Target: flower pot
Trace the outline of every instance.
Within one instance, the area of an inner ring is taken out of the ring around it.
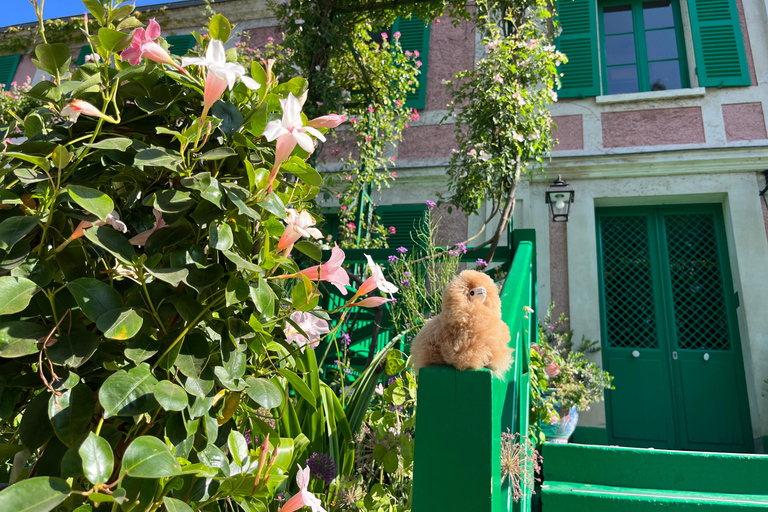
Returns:
[[[552,404],[559,414],[560,418],[556,423],[550,424],[545,424],[540,422],[539,426],[545,435],[547,442],[559,444],[567,444],[577,425],[578,419],[578,409],[573,405],[569,410],[562,407],[554,389],[549,391],[544,395],[549,398]]]

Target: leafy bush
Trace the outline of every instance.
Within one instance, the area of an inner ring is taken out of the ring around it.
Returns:
[[[234,62],[237,52],[223,49],[233,27],[220,15],[212,16],[207,36],[196,35],[200,54],[174,61],[154,19],[145,29],[127,4],[86,0],[91,19],[101,28],[86,36],[99,58],[70,73],[70,49],[61,42],[36,46],[37,65],[53,78],[33,86],[27,95],[44,103],[18,125],[28,140],[1,153],[0,252],[0,458],[6,461],[8,488],[0,492],[0,510],[89,510],[98,504],[127,512],[165,509],[215,511],[239,506],[246,511],[278,510],[283,495],[286,509],[316,502],[317,475],[302,466],[312,453],[327,454],[343,476],[352,473],[354,457],[352,438],[361,425],[388,352],[379,355],[344,404],[319,377],[313,348],[324,335],[335,336],[328,324],[329,313],[318,309],[320,281],[342,288],[349,283],[340,248],[321,266],[316,221],[306,210],[320,188],[320,176],[306,161],[324,132],[345,119],[333,114],[309,121],[301,112],[307,82],[300,77],[279,83],[267,62],[251,61],[248,70]],[[364,289],[330,314],[342,316],[381,284],[376,265]],[[15,132],[13,120],[2,138]],[[369,296],[378,305],[390,299]]]

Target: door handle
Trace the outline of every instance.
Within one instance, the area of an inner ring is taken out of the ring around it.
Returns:
[[[710,358],[710,357],[709,353],[705,353],[703,356],[704,361],[708,361]]]
[[[673,360],[677,360],[678,358],[678,352],[673,350],[672,355]]]
[[[632,353],[632,355],[634,358],[638,358],[640,356],[640,352],[638,350],[634,350]]]

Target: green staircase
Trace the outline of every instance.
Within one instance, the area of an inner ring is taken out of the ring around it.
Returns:
[[[768,455],[751,455],[642,449],[607,446],[563,445],[546,443],[542,449],[543,463],[543,479],[541,489],[542,512],[617,512],[678,511],[723,512],[754,508],[768,510]]]

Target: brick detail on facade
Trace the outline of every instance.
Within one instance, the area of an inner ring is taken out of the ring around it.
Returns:
[[[444,110],[451,99],[448,88],[441,81],[453,79],[454,73],[474,68],[475,42],[475,36],[472,23],[464,20],[455,27],[450,17],[442,17],[438,19],[440,23],[432,23],[430,33],[426,101],[426,110]]]
[[[320,162],[329,163],[337,163],[343,158],[353,158],[357,159],[359,155],[355,145],[355,137],[347,130],[342,132],[337,132],[337,138],[330,135],[327,136],[327,142],[323,144],[320,153]]]
[[[455,129],[454,125],[431,125],[425,126],[410,127],[404,130],[403,135],[403,140],[400,142],[398,150],[398,161],[405,159],[416,159],[450,157],[451,150],[457,146],[454,133]]]
[[[730,142],[736,141],[757,140],[768,139],[762,102],[752,102],[748,103],[726,104],[722,105],[722,110],[727,141]]]
[[[580,150],[584,148],[583,131],[583,115],[579,115],[559,116],[553,116],[552,120],[556,126],[551,133],[553,137],[557,142],[552,151],[576,150]]]
[[[617,112],[605,112],[601,114],[603,142],[604,148],[621,147],[654,146],[706,143],[701,107],[687,107]]]
[[[552,314],[553,318],[558,318],[562,312],[567,318],[569,314],[568,254],[567,249],[567,222],[553,222],[550,218],[549,235],[550,275],[550,281],[551,299],[555,306]],[[541,306],[542,312],[540,318],[543,322],[544,307],[549,307],[549,304]]]

